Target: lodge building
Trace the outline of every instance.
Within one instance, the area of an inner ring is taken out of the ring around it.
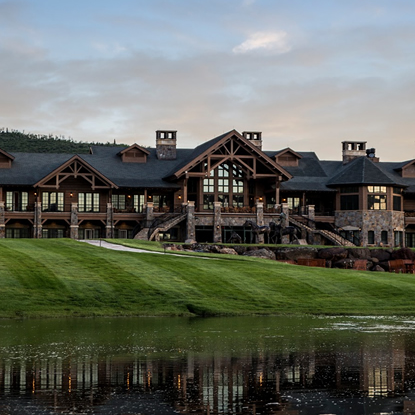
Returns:
[[[304,243],[373,246],[415,246],[415,160],[396,162],[381,162],[373,148],[366,148],[366,142],[346,141],[342,143],[342,159],[337,161],[323,161],[313,152],[301,152],[288,148],[272,151],[262,151],[262,132],[254,131],[240,133],[233,129],[192,149],[177,148],[177,131],[160,131],[156,132],[156,148],[145,148],[135,144],[128,147],[110,146],[93,146],[88,154],[9,153],[0,149],[0,238],[53,238],[68,237],[76,239],[115,238],[157,239],[175,241],[227,242],[235,231],[246,242],[252,239],[251,229],[245,226],[247,220],[259,226],[277,223],[283,227],[294,226]],[[289,242],[289,235],[281,237],[278,242]],[[264,242],[264,235],[259,235],[259,242]]]

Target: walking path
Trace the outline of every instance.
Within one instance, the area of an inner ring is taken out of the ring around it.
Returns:
[[[132,252],[139,253],[158,254],[176,256],[183,258],[192,258],[196,257],[202,259],[219,259],[217,258],[211,258],[199,256],[189,255],[184,255],[176,254],[169,252],[161,252],[146,250],[138,248],[133,248],[100,240],[79,240],[79,242],[84,242],[96,246],[108,249],[119,251]]]

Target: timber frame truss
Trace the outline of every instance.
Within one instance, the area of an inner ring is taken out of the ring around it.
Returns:
[[[234,130],[217,140],[206,150],[196,157],[175,173],[173,177],[177,179],[184,176],[187,178],[192,177],[210,177],[210,172],[214,170],[223,163],[231,163],[237,165],[244,173],[247,179],[257,179],[276,178],[288,180],[293,177],[289,173],[248,140],[242,136]]]
[[[119,187],[93,167],[78,156],[73,156],[73,157],[35,184],[34,187],[38,187],[54,189],[59,189],[62,183],[69,178],[74,178],[76,179],[81,178],[90,183],[92,190],[117,188]]]

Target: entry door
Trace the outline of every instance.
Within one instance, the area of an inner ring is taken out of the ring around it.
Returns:
[[[92,229],[85,229],[85,239],[94,239],[94,230]]]

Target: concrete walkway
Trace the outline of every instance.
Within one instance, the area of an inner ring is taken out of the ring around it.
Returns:
[[[219,259],[217,258],[212,258],[190,255],[185,255],[175,254],[168,251],[166,252],[160,252],[145,250],[144,249],[127,247],[122,245],[111,243],[101,240],[77,240],[80,242],[88,243],[88,244],[108,249],[119,251],[131,252],[140,253],[155,254],[168,255],[175,256],[183,258],[194,258],[196,257],[202,259]]]

